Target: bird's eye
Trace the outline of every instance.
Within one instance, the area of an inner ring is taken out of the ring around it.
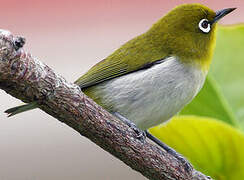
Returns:
[[[199,26],[198,24],[200,30],[205,33],[208,33],[211,29],[209,21],[207,19],[203,19],[199,22]]]

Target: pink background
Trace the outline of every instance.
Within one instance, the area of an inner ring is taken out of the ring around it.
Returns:
[[[107,56],[122,44],[137,35],[144,32],[158,19],[175,6],[182,3],[182,0],[162,1],[164,0],[94,0],[86,1],[82,0],[64,1],[53,1],[10,0],[1,2],[0,13],[0,25],[2,29],[8,29],[16,34],[23,35],[27,40],[25,48],[29,50],[33,55],[53,68],[59,73],[63,75],[68,81],[74,81],[94,64]],[[0,111],[0,179],[7,180],[36,180],[41,179],[50,180],[57,179],[61,180],[70,179],[74,180],[83,179],[95,180],[98,179],[146,179],[138,173],[132,170],[121,162],[86,139],[70,128],[51,117],[40,110],[36,110],[18,115],[18,116],[7,119],[3,111],[6,109],[20,104],[20,101],[15,99],[4,92],[0,91],[1,104]],[[225,17],[222,23],[229,24],[243,22],[244,6],[244,0],[230,0],[215,1],[211,0],[201,1],[188,1],[183,3],[196,2],[202,3],[213,9],[217,10],[229,7],[239,7],[236,11]]]

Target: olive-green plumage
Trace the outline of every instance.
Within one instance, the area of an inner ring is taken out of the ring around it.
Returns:
[[[83,92],[110,112],[118,112],[127,118],[132,121],[142,129],[147,129],[169,119],[185,105],[191,101],[200,90],[204,82],[211,60],[215,46],[216,22],[225,15],[234,10],[234,8],[225,9],[221,11],[215,12],[205,6],[198,4],[185,4],[175,8],[159,20],[145,33],[130,40],[105,59],[94,66],[86,73],[78,79],[75,83],[80,86]],[[9,109],[6,111],[10,116],[38,107],[38,103],[32,102],[33,103]]]
[[[94,66],[85,74],[78,79],[75,83],[82,87],[88,87],[101,82],[138,70],[147,64],[164,58],[173,55],[180,57],[184,61],[197,60],[202,64],[203,68],[208,68],[215,43],[215,24],[213,25],[211,33],[207,35],[201,32],[198,27],[199,20],[204,18],[212,21],[215,16],[215,12],[208,8],[199,4],[187,4],[176,7],[157,22],[145,33],[129,41],[105,59]]]
[[[84,93],[95,100],[99,104],[106,108],[108,110],[112,110],[111,105],[106,104],[101,100],[102,96],[97,96],[96,91],[96,85],[104,81],[118,77],[141,69],[149,64],[170,56],[176,56],[185,63],[192,63],[192,61],[196,62],[203,71],[208,70],[215,45],[215,33],[216,25],[214,24],[210,33],[206,34],[202,33],[198,26],[200,19],[206,19],[213,20],[216,14],[215,12],[208,8],[199,4],[185,4],[177,7],[160,19],[146,32],[141,35],[134,38],[126,43],[104,60],[98,63],[76,81],[74,82],[82,88]]]

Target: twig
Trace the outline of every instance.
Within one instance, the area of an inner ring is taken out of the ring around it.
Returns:
[[[161,179],[170,180],[174,179],[185,180],[208,180],[210,178],[193,169],[188,172],[184,171],[184,166],[176,159],[155,145],[147,141],[143,143],[137,139],[134,131],[103,109],[81,92],[80,88],[76,85],[68,82],[62,77],[54,72],[51,68],[34,58],[22,48],[25,41],[23,38],[14,36],[9,32],[4,30],[0,30],[0,88],[15,97],[25,102],[30,102],[37,101],[41,109],[55,118],[71,127],[101,147],[115,156],[135,170],[140,172],[146,177],[150,179],[161,180]]]

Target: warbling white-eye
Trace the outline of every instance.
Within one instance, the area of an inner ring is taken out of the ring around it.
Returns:
[[[200,4],[185,4],[175,8],[159,20],[145,33],[130,40],[105,59],[95,65],[75,82],[82,90],[87,95],[104,108],[125,122],[141,135],[137,127],[142,130],[146,130],[168,120],[182,109],[187,104],[193,99],[203,86],[211,61],[215,45],[216,26],[216,22],[228,13],[232,12],[235,8],[224,9],[216,12]],[[9,109],[6,112],[11,116],[24,111],[38,107],[37,103],[34,102],[29,104]],[[146,131],[147,136],[177,158],[182,159],[177,153],[158,140]]]

